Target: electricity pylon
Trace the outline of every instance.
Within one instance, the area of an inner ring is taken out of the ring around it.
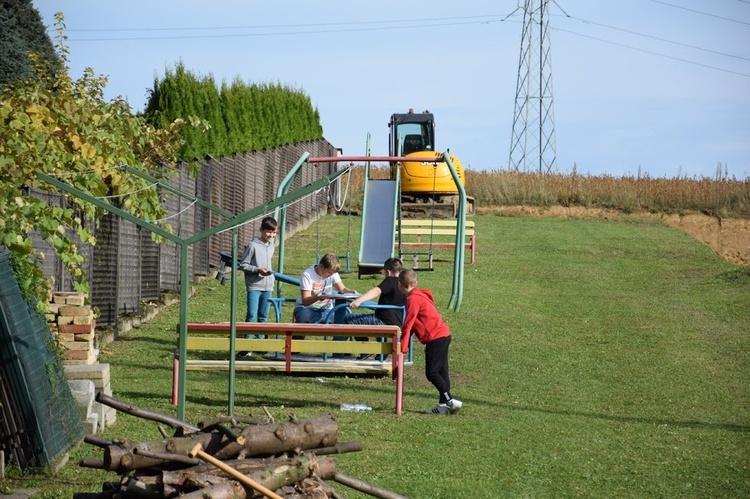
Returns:
[[[549,173],[556,169],[556,148],[554,114],[552,77],[551,46],[549,24],[549,0],[524,0],[524,19],[520,51],[512,134],[510,147],[509,168],[514,171]]]

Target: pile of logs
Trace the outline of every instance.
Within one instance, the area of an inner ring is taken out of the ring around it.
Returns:
[[[100,493],[76,493],[73,499],[182,498],[250,498],[259,497],[282,498],[342,498],[327,481],[334,481],[375,497],[397,499],[403,496],[340,473],[334,459],[322,456],[362,450],[361,442],[337,442],[338,428],[335,419],[330,415],[306,419],[290,416],[289,421],[277,425],[266,410],[268,421],[245,417],[217,418],[194,425],[161,413],[142,409],[100,393],[96,401],[128,414],[170,426],[175,431],[171,437],[163,426],[157,426],[163,439],[146,442],[134,442],[124,439],[113,441],[90,435],[84,438],[85,442],[103,449],[103,459],[82,459],[79,466],[117,472],[120,480],[104,483]]]

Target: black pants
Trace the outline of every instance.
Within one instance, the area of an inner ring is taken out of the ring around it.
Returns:
[[[448,354],[451,337],[447,336],[430,342],[425,345],[425,373],[427,380],[433,384],[440,394],[439,403],[446,403],[450,398],[450,384]]]

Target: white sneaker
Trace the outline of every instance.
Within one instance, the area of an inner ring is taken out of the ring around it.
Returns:
[[[450,409],[449,408],[446,404],[439,404],[433,408],[426,411],[425,412],[426,414],[433,415],[445,415],[449,414]]]
[[[454,414],[458,413],[462,406],[462,402],[459,400],[454,398],[447,402],[447,406],[450,414]]]

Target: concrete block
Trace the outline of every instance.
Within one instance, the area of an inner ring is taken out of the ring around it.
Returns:
[[[68,382],[73,396],[76,402],[82,420],[87,420],[92,411],[95,394],[95,388],[93,382],[89,380],[69,380]]]
[[[110,365],[106,362],[101,364],[96,364],[85,366],[65,366],[64,369],[67,379],[104,379],[109,380],[110,376]]]
[[[93,412],[97,414],[99,419],[99,429],[103,431],[106,427],[110,426],[116,422],[116,413],[117,411],[113,408],[97,402],[94,402],[93,407]]]
[[[84,429],[85,434],[90,434],[94,436],[99,428],[99,415],[93,411],[86,419],[83,423]]]
[[[112,408],[108,408],[111,410],[105,411],[105,416],[104,427],[109,427],[115,424],[116,422],[117,411]]]

